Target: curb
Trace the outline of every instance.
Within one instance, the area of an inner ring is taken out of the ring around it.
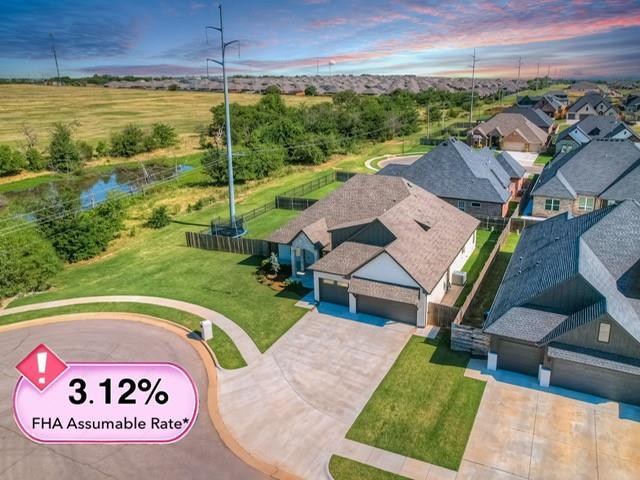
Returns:
[[[208,383],[207,390],[207,410],[211,421],[216,431],[225,445],[239,458],[244,462],[255,469],[273,478],[281,480],[298,480],[298,477],[287,472],[274,465],[269,464],[255,457],[240,445],[227,428],[218,409],[217,384],[217,372],[218,364],[214,353],[204,340],[187,339],[189,343],[199,356],[206,370]],[[91,315],[91,319],[104,320],[119,320],[136,322],[151,325],[168,331],[184,339],[184,333],[191,334],[191,330],[174,322],[147,315],[122,312],[96,312],[94,313],[83,313],[52,316],[0,326],[0,334],[4,332],[41,325],[87,320],[87,315]]]

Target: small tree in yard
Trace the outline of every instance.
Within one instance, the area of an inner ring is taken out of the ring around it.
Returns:
[[[270,264],[272,272],[276,275],[280,272],[281,268],[278,258],[277,254],[273,251],[270,256]]]
[[[49,157],[50,165],[53,170],[64,172],[70,172],[75,170],[81,166],[82,162],[81,157],[76,144],[73,140],[72,124],[55,123],[53,127],[49,149]]]
[[[154,208],[151,215],[146,224],[147,227],[155,229],[160,229],[166,227],[171,222],[171,218],[168,212],[168,207],[163,205],[158,207]]]

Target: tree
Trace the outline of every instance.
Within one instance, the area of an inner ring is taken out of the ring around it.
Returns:
[[[172,126],[166,124],[160,123],[156,123],[152,125],[151,137],[152,137],[157,148],[165,148],[173,146],[178,143],[178,136],[175,130]]]
[[[38,149],[34,147],[28,147],[25,152],[26,168],[31,171],[39,171],[45,168],[46,165],[44,157]]]
[[[107,155],[108,153],[108,148],[106,142],[102,140],[101,140],[97,142],[95,149],[95,155],[97,158],[101,158]]]
[[[145,225],[150,228],[155,229],[159,229],[163,228],[167,226],[171,223],[171,218],[169,214],[167,206],[164,205],[154,208],[151,215]]]
[[[145,151],[145,133],[140,127],[134,124],[128,124],[122,131],[112,134],[110,142],[111,146],[110,150],[110,154],[114,156],[130,157],[136,155]]]
[[[317,88],[313,85],[310,85],[306,87],[304,91],[305,96],[317,96],[318,94]]]
[[[20,151],[11,149],[8,145],[0,145],[0,176],[7,176],[19,173],[26,165],[25,160]]]
[[[49,148],[49,159],[50,167],[54,170],[62,172],[70,172],[75,170],[83,164],[76,144],[73,140],[72,124],[65,124],[58,122],[53,126]]]
[[[92,146],[88,143],[84,141],[80,140],[76,143],[78,153],[82,162],[84,163],[91,160],[94,155],[94,151]]]
[[[61,268],[61,262],[51,244],[40,235],[34,225],[22,222],[13,222],[8,225],[13,231],[3,236],[0,242],[0,297],[9,297],[17,294],[43,290],[50,286],[49,281]]]
[[[266,95],[275,94],[280,95],[281,93],[281,91],[279,87],[275,85],[270,85],[264,90],[264,94]]]

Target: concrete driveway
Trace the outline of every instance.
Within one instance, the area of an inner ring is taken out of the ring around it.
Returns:
[[[165,330],[140,323],[126,321],[87,320],[31,327],[0,333],[0,479],[131,479],[140,478],[167,479],[185,478],[204,479],[249,479],[268,478],[249,467],[229,451],[218,436],[208,415],[206,403],[207,376],[200,359],[188,342]],[[15,368],[16,364],[39,343],[45,343],[64,359],[79,361],[166,361],[182,365],[190,374],[198,386],[201,401],[198,419],[190,433],[177,443],[169,445],[40,445],[32,442],[22,435],[15,423],[12,413],[12,393],[19,375]]]
[[[522,479],[623,480],[640,478],[640,407],[627,406],[588,395],[559,388],[540,389],[534,378],[509,372],[500,371],[488,376],[480,370],[484,362],[473,360],[466,375],[487,380],[487,384],[457,479],[496,479],[511,480]]]
[[[258,458],[306,479],[326,478],[326,465],[331,455],[395,360],[415,328],[408,325],[385,322],[378,318],[363,315],[351,316],[345,307],[320,305],[321,313],[315,310],[308,313],[254,364],[242,370],[223,372],[219,374],[219,408],[227,428],[244,448]]]

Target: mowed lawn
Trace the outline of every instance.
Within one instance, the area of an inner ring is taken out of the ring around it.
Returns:
[[[476,246],[474,251],[465,264],[462,270],[467,272],[467,281],[455,303],[455,306],[459,307],[463,305],[474,284],[477,279],[480,272],[484,266],[500,235],[500,231],[479,230],[476,232]]]
[[[435,341],[416,336],[412,337],[347,434],[346,438],[430,463],[457,470],[460,464],[485,386],[484,382],[464,377],[464,371],[470,356],[465,353],[451,351],[448,346],[449,335],[440,335]]]
[[[0,139],[0,143],[15,143],[23,140],[22,129],[25,124],[34,129],[42,142],[46,143],[52,123],[59,121],[66,122],[78,121],[77,138],[90,141],[108,138],[111,133],[132,122],[145,127],[160,121],[174,126],[179,133],[194,133],[197,127],[210,121],[212,106],[223,102],[222,93],[153,90],[119,89],[96,87],[88,87],[29,85],[0,85]],[[328,101],[329,97],[282,96],[288,105],[304,103],[310,104]],[[246,105],[256,103],[261,95],[232,93],[230,101]]]
[[[406,477],[395,474],[367,465],[337,455],[333,455],[330,460],[329,467],[329,471],[335,480],[408,480]]]

